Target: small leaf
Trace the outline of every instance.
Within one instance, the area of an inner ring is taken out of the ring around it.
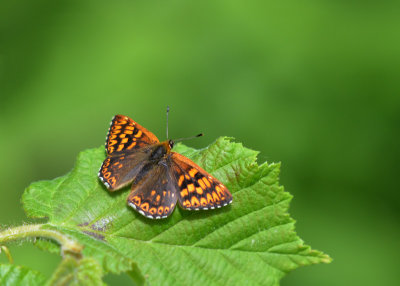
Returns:
[[[17,286],[22,285],[20,286],[31,285],[43,285],[46,279],[42,274],[36,271],[23,266],[19,266],[12,264],[0,264],[0,285]]]
[[[72,286],[85,285],[90,286],[103,285],[102,278],[102,270],[100,266],[95,259],[91,258],[77,258],[71,255],[66,255],[61,262],[59,266],[50,279],[47,283],[47,285],[58,286]]]
[[[114,193],[109,193],[97,177],[98,170],[105,157],[104,147],[84,151],[79,155],[75,168],[68,174],[55,180],[34,183],[25,192],[23,198],[24,207],[29,216],[49,218],[46,228],[55,229],[77,240],[85,247],[83,251],[84,257],[94,257],[106,272],[110,271],[114,272],[129,271],[140,285],[143,281],[142,274],[150,285],[178,285],[197,284],[220,285],[277,285],[282,277],[288,272],[301,266],[330,261],[329,256],[305,246],[294,230],[294,221],[287,212],[292,196],[283,190],[278,181],[280,164],[256,164],[257,152],[246,148],[223,137],[204,149],[198,150],[178,144],[174,150],[190,158],[224,183],[234,196],[232,205],[221,209],[204,211],[185,211],[177,207],[174,212],[168,219],[158,220],[150,220],[137,213],[126,204],[129,187]]]

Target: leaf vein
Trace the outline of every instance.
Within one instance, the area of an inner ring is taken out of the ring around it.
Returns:
[[[289,199],[287,198],[285,199],[284,199],[275,203],[266,205],[261,208],[253,210],[252,211],[241,216],[238,216],[236,217],[232,220],[226,222],[226,223],[219,226],[217,228],[210,232],[207,232],[206,235],[199,240],[194,243],[193,245],[195,245],[206,238],[211,234],[215,232],[221,228],[222,227],[232,223],[238,220],[238,219],[242,219],[255,212],[262,211],[268,208],[276,206],[283,203]]]

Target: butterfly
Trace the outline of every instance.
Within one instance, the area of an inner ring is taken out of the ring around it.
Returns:
[[[228,189],[217,179],[186,157],[170,150],[174,147],[174,140],[159,141],[155,135],[127,116],[121,115],[115,115],[111,122],[105,145],[107,156],[100,168],[98,176],[109,191],[113,192],[131,184],[131,191],[127,198],[127,204],[147,218],[154,219],[167,218],[173,211],[177,203],[185,210],[205,210],[219,208],[232,203],[232,196]]]

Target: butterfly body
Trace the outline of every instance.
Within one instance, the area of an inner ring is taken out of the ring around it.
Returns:
[[[177,202],[183,209],[192,210],[204,210],[222,207],[232,202],[232,196],[226,187],[215,178],[189,159],[171,150],[175,144],[171,139],[161,142],[150,132],[128,117],[121,115],[116,115],[113,119],[106,140],[107,157],[101,167],[98,175],[109,191],[116,191],[131,183],[132,183],[131,191],[127,199],[129,205],[141,214],[152,219],[167,218],[173,211]]]

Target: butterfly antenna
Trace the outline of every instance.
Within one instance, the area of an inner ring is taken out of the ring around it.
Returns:
[[[169,111],[169,106],[167,106],[166,115],[166,136],[167,140],[169,138],[168,135],[168,125]]]
[[[194,136],[189,137],[181,138],[174,140],[174,142],[178,142],[180,141],[192,139],[198,137],[200,137],[204,135],[205,134],[202,133],[198,134]]]

